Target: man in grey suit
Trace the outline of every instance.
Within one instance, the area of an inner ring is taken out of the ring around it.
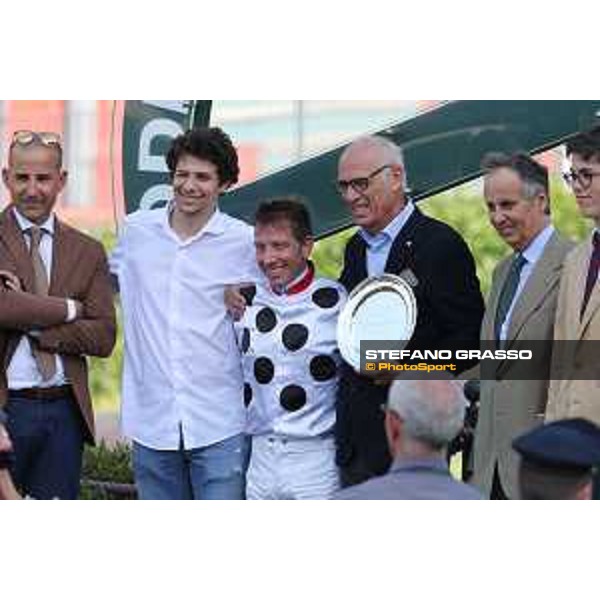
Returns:
[[[366,500],[370,499],[389,500],[397,499],[418,500],[478,500],[483,498],[475,489],[454,479],[449,471],[446,459],[446,448],[462,428],[466,404],[460,384],[453,380],[409,380],[401,379],[394,381],[389,391],[385,415],[385,430],[393,462],[387,475],[374,478],[355,486],[346,488],[335,495],[333,499],[350,500]]]
[[[484,158],[484,194],[491,224],[515,252],[496,266],[482,326],[482,339],[487,346],[518,350],[533,341],[552,340],[559,280],[564,259],[573,244],[556,233],[551,223],[548,174],[546,168],[525,154],[506,155],[494,154]],[[523,367],[517,359],[500,361],[491,377],[482,378],[479,416],[474,445],[474,484],[492,499],[518,498],[518,458],[511,445],[514,438],[544,421],[547,400],[552,343],[536,347],[536,374],[530,379],[514,376]]]

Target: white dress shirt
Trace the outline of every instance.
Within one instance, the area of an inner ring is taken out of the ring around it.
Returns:
[[[110,261],[111,272],[118,278],[124,319],[125,351],[122,387],[122,427],[126,436],[147,447],[159,450],[177,450],[182,439],[185,449],[204,447],[241,433],[245,424],[241,364],[232,322],[224,304],[225,285],[254,281],[258,279],[252,227],[217,210],[199,234],[182,241],[171,228],[168,207],[150,211],[140,211],[129,216]]]
[[[513,312],[516,304],[528,281],[534,269],[537,262],[543,253],[545,246],[552,236],[555,230],[552,225],[548,225],[534,238],[522,253],[527,262],[523,267],[520,274],[519,283],[512,302],[500,330],[500,340],[506,341],[508,330]]]
[[[55,355],[56,371],[51,379],[44,381],[39,371],[27,336],[22,336],[7,369],[8,389],[22,389],[34,387],[49,387],[63,385],[67,383],[62,359],[59,355]],[[51,278],[53,253],[53,241],[55,226],[55,218],[52,213],[40,227],[44,232],[40,240],[39,251],[48,276],[48,282]],[[31,239],[26,231],[35,225],[23,216],[15,209],[13,209],[14,215],[21,230],[28,248],[30,247]],[[67,322],[74,319],[76,310],[72,300],[67,300],[68,312]]]

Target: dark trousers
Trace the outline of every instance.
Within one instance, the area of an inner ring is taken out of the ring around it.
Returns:
[[[592,500],[600,500],[600,470],[597,470],[594,475],[593,478],[593,493]]]
[[[49,400],[18,398],[18,392],[11,392],[6,407],[8,419],[7,428],[13,444],[15,460],[11,473],[16,486],[22,493],[36,499],[76,499],[79,492],[84,436],[83,422],[75,400],[72,396]]]
[[[495,465],[492,486],[490,497],[491,500],[509,500],[503,488],[499,475],[497,465]]]
[[[340,477],[340,483],[342,488],[358,485],[372,478],[381,476],[388,472],[391,463],[391,458],[384,457],[376,466],[367,462],[363,457],[355,456],[346,464],[339,467]]]
[[[339,469],[340,473],[340,483],[342,488],[350,487],[364,482],[374,476],[364,463],[359,463],[358,461],[354,461],[350,464],[344,466]]]

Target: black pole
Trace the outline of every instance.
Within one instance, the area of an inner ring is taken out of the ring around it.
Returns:
[[[204,127],[210,125],[210,117],[212,105],[212,100],[193,100],[190,113],[190,123],[191,127]]]

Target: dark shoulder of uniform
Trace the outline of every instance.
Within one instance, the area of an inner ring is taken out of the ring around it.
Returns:
[[[586,419],[576,418],[556,421],[540,426],[516,438],[513,443],[513,447],[521,456],[523,460],[531,464],[541,467],[584,472],[600,465],[600,428]]]

